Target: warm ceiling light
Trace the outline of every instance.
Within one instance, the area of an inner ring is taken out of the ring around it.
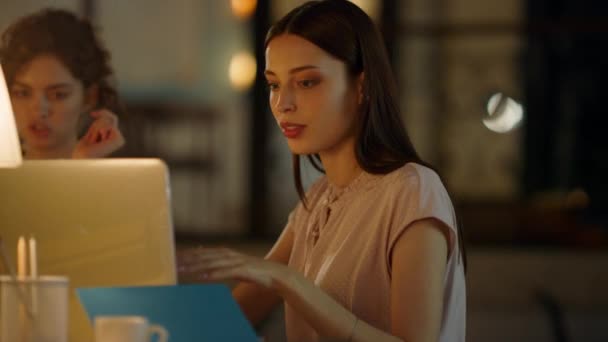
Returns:
[[[248,52],[239,52],[232,57],[229,68],[229,76],[231,84],[235,89],[242,90],[249,89],[255,80],[256,74],[256,61],[253,55]]]
[[[231,6],[233,14],[239,18],[245,19],[250,17],[255,11],[257,4],[257,0],[231,0]]]

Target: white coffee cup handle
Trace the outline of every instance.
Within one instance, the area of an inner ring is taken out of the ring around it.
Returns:
[[[168,342],[168,338],[169,336],[168,332],[163,326],[157,325],[150,325],[148,331],[149,340],[155,333],[158,337],[158,342]]]

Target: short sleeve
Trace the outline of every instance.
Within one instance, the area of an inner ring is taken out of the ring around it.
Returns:
[[[446,190],[438,175],[432,169],[415,164],[406,166],[403,173],[395,181],[395,185],[392,190],[394,198],[390,230],[388,235],[386,260],[390,273],[392,251],[396,243],[401,236],[414,222],[426,219],[434,219],[440,222],[448,229],[449,235],[448,248],[450,257],[458,249],[457,242],[457,231],[455,215],[452,203]]]

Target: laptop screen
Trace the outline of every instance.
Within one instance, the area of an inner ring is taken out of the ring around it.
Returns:
[[[38,271],[40,275],[63,275],[68,277],[70,282],[70,341],[94,341],[89,321],[73,290],[79,287],[141,285],[170,285],[176,283],[175,257],[167,166],[159,159],[101,159],[96,160],[61,160],[27,161],[18,169],[0,169],[0,233],[11,259],[15,260],[17,240],[21,236],[35,236],[38,248]]]

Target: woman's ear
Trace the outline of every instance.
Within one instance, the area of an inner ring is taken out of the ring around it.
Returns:
[[[356,82],[357,92],[357,101],[358,105],[361,105],[363,102],[364,96],[363,92],[363,88],[365,76],[364,72],[361,72],[357,78]]]
[[[85,94],[85,110],[87,111],[91,111],[98,107],[99,99],[99,87],[97,84],[93,84],[86,89]]]

